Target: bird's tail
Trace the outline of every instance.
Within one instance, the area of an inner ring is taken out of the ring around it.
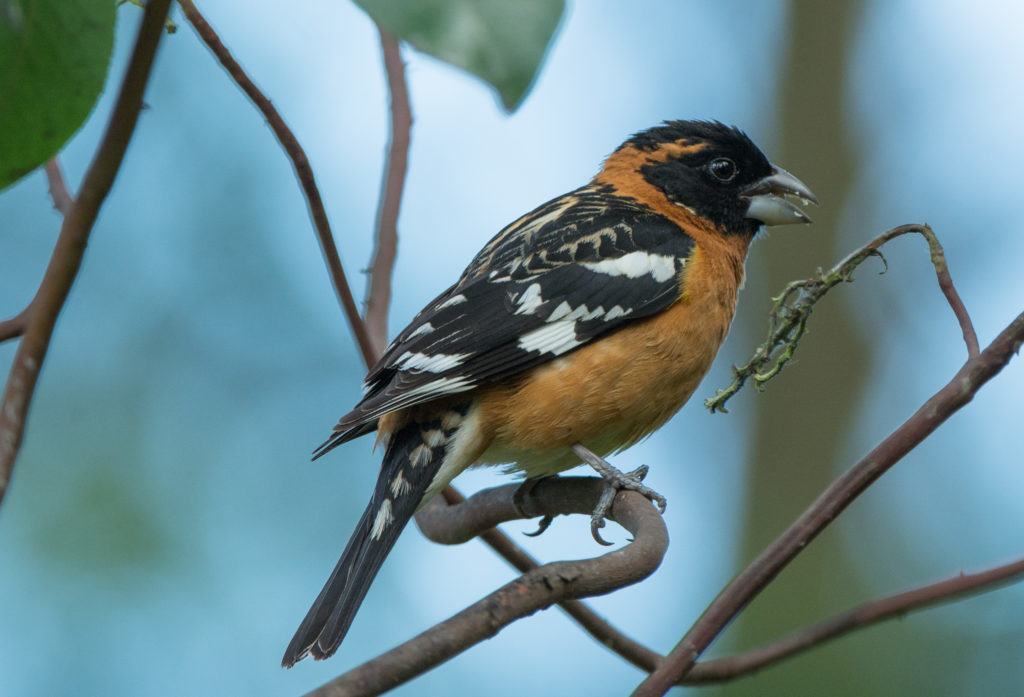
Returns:
[[[338,648],[380,567],[419,505],[443,461],[446,439],[431,437],[436,432],[427,425],[410,423],[393,435],[387,448],[373,496],[331,575],[289,644],[282,660],[283,667],[290,667],[308,655],[320,660],[331,656]]]

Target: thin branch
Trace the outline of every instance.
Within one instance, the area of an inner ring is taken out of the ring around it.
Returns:
[[[950,382],[935,394],[905,422],[828,488],[797,520],[722,591],[666,658],[665,662],[633,692],[636,697],[659,697],[691,670],[697,658],[732,619],[794,558],[863,491],[954,413],[969,402],[980,388],[1003,368],[1019,350],[1024,340],[1024,313],[1020,313],[983,352],[967,361]]]
[[[142,105],[142,100],[171,0],[150,0],[147,4],[128,66],[105,133],[84,177],[78,197],[64,220],[52,255],[39,288],[30,305],[31,309],[0,403],[0,501],[5,493],[23,437],[27,412],[56,321],[80,267],[87,241],[101,206],[114,181],[135,128]]]
[[[28,319],[31,309],[31,304],[14,316],[6,320],[0,321],[0,343],[23,335],[28,323]]]
[[[993,590],[1024,578],[1024,559],[974,574],[962,574],[936,583],[868,602],[813,625],[801,629],[759,648],[728,657],[697,663],[682,682],[688,685],[704,683],[719,683],[749,674],[769,665],[848,633],[890,619],[900,617],[911,611],[954,601],[972,595]]]
[[[568,598],[604,594],[646,578],[657,568],[667,548],[668,534],[662,517],[643,496],[634,492],[619,492],[614,501],[611,516],[633,534],[634,542],[594,559],[555,562],[533,569],[452,617],[405,643],[352,670],[308,694],[320,697],[341,697],[347,695],[377,695],[411,679],[498,632],[512,622]],[[439,538],[452,540],[477,533],[496,522],[534,516],[590,512],[603,492],[603,481],[593,478],[563,478],[541,481],[523,500],[519,511],[513,499],[518,486],[511,485],[483,492],[467,501],[461,514],[434,518],[429,514],[418,519],[421,526],[438,533]],[[433,522],[443,522],[441,530],[432,530]],[[435,499],[435,507],[445,505]]]
[[[389,151],[384,173],[377,217],[377,230],[374,255],[369,271],[364,319],[370,336],[378,353],[382,353],[388,341],[387,321],[390,302],[393,270],[397,252],[397,225],[407,168],[408,154],[411,138],[412,116],[409,96],[405,78],[405,69],[397,39],[378,25],[385,67],[391,99],[391,131]]]
[[[365,362],[372,365],[377,355],[358,310],[345,274],[313,172],[303,148],[271,102],[250,79],[191,0],[178,0],[186,17],[197,33],[233,79],[264,116],[292,164],[306,199],[308,207],[335,290]]]
[[[979,351],[978,340],[970,318],[951,280],[943,249],[932,229],[927,225],[908,224],[891,229],[853,252],[827,272],[820,272],[813,278],[789,283],[780,295],[773,298],[774,304],[769,320],[769,336],[744,366],[733,368],[734,380],[728,387],[717,391],[713,397],[704,401],[708,410],[726,412],[725,403],[739,391],[748,379],[752,378],[756,389],[761,390],[767,382],[777,375],[791,359],[803,334],[813,309],[831,288],[843,282],[852,282],[854,270],[869,257],[879,257],[885,262],[879,248],[896,237],[911,233],[921,234],[929,244],[930,257],[941,289],[959,322],[970,359],[976,357]],[[773,355],[781,348],[781,353],[773,361]]]
[[[73,199],[66,186],[59,162],[56,156],[45,163],[44,169],[48,182],[49,190],[55,210],[65,216],[69,215],[73,203]]]

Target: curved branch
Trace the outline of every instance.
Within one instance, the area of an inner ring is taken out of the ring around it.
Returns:
[[[774,300],[774,304],[769,316],[769,331],[767,339],[756,349],[752,357],[741,367],[733,367],[733,382],[703,402],[712,413],[717,411],[726,412],[725,403],[741,389],[748,379],[753,379],[755,388],[759,390],[780,372],[792,358],[815,306],[831,288],[844,282],[852,282],[854,270],[868,258],[877,257],[886,262],[879,248],[894,238],[911,233],[918,233],[924,237],[929,247],[930,257],[940,287],[960,326],[970,359],[979,354],[979,343],[970,317],[952,282],[942,246],[929,225],[907,224],[892,229],[880,235],[850,254],[826,272],[819,271],[814,278],[790,282]]]
[[[660,563],[668,543],[667,531],[660,514],[643,496],[634,492],[619,492],[613,504],[612,517],[633,534],[634,541],[619,549],[589,560],[553,562],[531,570],[450,618],[403,644],[309,693],[310,697],[341,697],[345,695],[376,695],[405,682],[498,632],[513,621],[567,599],[604,594],[646,578]],[[513,501],[518,485],[510,485],[482,492],[467,500],[453,518],[421,512],[416,521],[439,538],[453,542],[476,530],[483,530],[496,522],[535,516],[571,513],[590,513],[603,491],[603,482],[594,478],[559,478],[540,482],[524,499],[519,511]]]
[[[404,66],[398,40],[378,25],[391,101],[391,134],[388,158],[385,167],[377,217],[377,230],[373,259],[369,271],[364,320],[369,334],[378,353],[382,353],[387,343],[387,321],[391,294],[392,276],[398,245],[397,225],[404,186],[411,137],[412,117]]]
[[[664,659],[661,655],[619,631],[582,601],[568,598],[560,603],[559,607],[585,631],[607,648],[645,672],[650,672]],[[521,574],[540,567],[540,563],[496,527],[481,531],[479,538]],[[467,500],[456,490],[450,486],[441,493],[451,508]],[[433,510],[427,515],[442,515],[441,511]],[[428,504],[421,513],[437,504]],[[421,523],[418,516],[417,524]]]
[[[307,201],[308,207],[335,290],[361,353],[366,363],[372,365],[376,360],[376,353],[365,326],[361,319],[345,274],[313,172],[305,152],[295,136],[271,102],[250,79],[191,0],[178,0],[184,14],[197,33],[236,83],[262,113],[291,162]]]
[[[954,413],[969,402],[980,388],[1003,368],[1019,350],[1024,340],[1024,313],[1020,313],[983,352],[967,361],[950,382],[929,399],[911,417],[836,481],[785,531],[721,592],[656,670],[632,693],[637,697],[661,696],[692,669],[697,658],[732,619],[794,558],[863,491]]]
[[[680,684],[720,683],[755,672],[764,667],[858,629],[864,628],[888,619],[900,617],[912,611],[960,599],[970,595],[989,591],[1024,578],[1024,559],[974,574],[961,574],[946,580],[865,603],[820,622],[801,629],[759,648],[731,656],[697,663]]]
[[[45,357],[54,326],[80,267],[87,241],[101,206],[112,186],[135,128],[154,59],[171,0],[150,0],[146,6],[130,61],[104,135],[84,177],[79,194],[64,220],[52,255],[37,293],[30,305],[31,310],[0,403],[0,502],[4,496],[24,433],[25,421],[40,369]]]

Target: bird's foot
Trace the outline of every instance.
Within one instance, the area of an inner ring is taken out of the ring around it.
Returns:
[[[540,482],[558,475],[551,475],[551,477],[543,477],[539,479],[527,479],[520,485],[513,495],[513,504],[516,510],[524,517],[530,517],[523,510],[523,504],[525,499]],[[547,530],[554,520],[554,516],[549,515],[545,515],[539,520],[539,525],[537,530],[533,532],[523,532],[525,536],[535,537],[540,535]]]
[[[604,527],[615,496],[621,490],[629,490],[636,491],[657,505],[661,513],[665,511],[667,503],[666,498],[654,490],[646,486],[642,482],[649,470],[648,466],[642,465],[633,471],[624,473],[579,443],[572,445],[573,450],[605,480],[605,487],[591,516],[591,529],[594,539],[600,544],[607,546],[612,545],[601,537],[599,530]]]

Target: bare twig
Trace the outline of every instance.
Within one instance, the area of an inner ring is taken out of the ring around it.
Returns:
[[[900,617],[911,611],[957,600],[973,594],[990,591],[1024,577],[1024,559],[974,574],[962,574],[936,583],[868,602],[813,625],[801,629],[759,648],[728,657],[697,663],[683,680],[683,684],[719,683],[749,674],[800,652],[861,628],[867,627],[885,620]]]
[[[252,81],[231,54],[191,0],[178,0],[186,17],[198,34],[236,83],[263,114],[285,152],[291,161],[306,199],[308,207],[335,290],[364,360],[369,364],[373,364],[377,356],[348,284],[314,175],[305,152],[295,136],[271,102]]]
[[[960,325],[970,358],[977,357],[979,350],[978,340],[970,318],[952,282],[942,247],[929,225],[908,224],[891,229],[853,252],[827,272],[820,272],[815,278],[789,283],[780,295],[774,298],[774,305],[770,316],[768,337],[744,366],[733,368],[734,381],[704,402],[708,410],[726,412],[725,403],[752,377],[757,390],[778,374],[791,359],[804,332],[813,308],[833,286],[853,280],[853,271],[865,260],[873,256],[885,259],[878,249],[893,238],[910,233],[922,234],[929,246],[930,256],[940,286]],[[771,365],[775,351],[782,349]]]
[[[23,334],[28,323],[31,305],[30,305],[14,316],[6,320],[0,321],[0,343],[15,338],[19,337]]]
[[[67,189],[57,157],[53,157],[45,164],[44,169],[48,180],[49,190],[55,209],[66,217],[70,212],[73,202],[72,197]]]
[[[393,269],[397,253],[397,225],[406,174],[412,123],[411,107],[405,77],[405,69],[397,39],[378,25],[385,67],[391,98],[391,132],[388,158],[384,172],[377,216],[377,230],[373,260],[369,269],[364,317],[370,337],[378,353],[383,352],[388,337],[387,322],[390,301]]]
[[[794,558],[863,491],[954,413],[970,401],[978,390],[1007,364],[1024,343],[1024,313],[1020,313],[986,349],[968,360],[951,381],[928,400],[905,422],[828,488],[798,519],[723,590],[666,658],[665,662],[640,685],[633,694],[638,697],[659,697],[691,670],[697,658],[732,619]]]
[[[136,125],[154,56],[162,34],[163,22],[169,10],[170,0],[151,0],[147,4],[129,63],[105,133],[83,180],[79,194],[64,221],[53,253],[39,288],[30,305],[31,311],[16,353],[0,405],[0,501],[6,491],[23,436],[26,417],[41,366],[45,357],[54,326],[79,269],[88,238],[101,206],[113,183]]]
[[[56,210],[66,217],[70,212],[74,202],[65,184],[58,160],[55,156],[45,164],[44,168],[49,184],[49,189],[55,210]],[[32,309],[31,301],[25,308],[14,317],[0,322],[0,343],[23,335],[28,325]]]
[[[634,541],[624,547],[590,560],[556,562],[535,568],[459,613],[400,646],[352,670],[311,693],[319,697],[351,695],[377,695],[407,681],[485,639],[493,636],[510,623],[567,598],[604,594],[647,577],[660,563],[668,543],[667,531],[660,515],[644,497],[634,492],[620,492],[613,501],[612,516],[633,534]],[[422,516],[418,522],[438,537],[450,541],[473,535],[497,522],[544,514],[582,513],[592,510],[603,490],[603,481],[593,478],[563,478],[540,482],[523,500],[521,514],[513,503],[516,484],[490,490],[468,500],[464,510],[453,516]]]

